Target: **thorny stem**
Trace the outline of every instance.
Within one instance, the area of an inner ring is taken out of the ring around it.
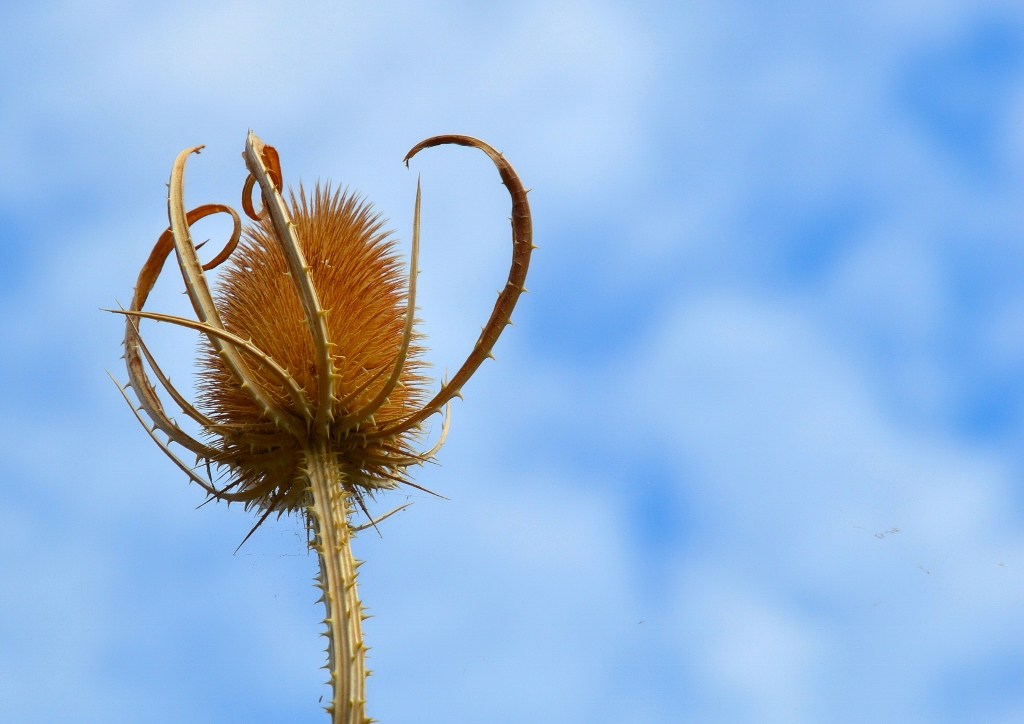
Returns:
[[[343,473],[325,440],[316,441],[306,450],[307,474],[313,499],[307,511],[315,537],[312,545],[317,550],[320,566],[318,585],[322,590],[326,611],[328,667],[334,700],[326,707],[333,724],[367,724],[370,720],[365,714],[365,650],[361,626],[363,614],[356,583],[358,565],[351,552],[352,530],[347,518],[350,510],[349,494],[342,485]]]

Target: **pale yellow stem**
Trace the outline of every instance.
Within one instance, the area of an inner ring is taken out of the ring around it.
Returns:
[[[305,258],[296,233],[296,226],[290,217],[287,207],[281,195],[282,190],[275,186],[263,155],[265,144],[250,130],[243,155],[249,170],[260,185],[269,215],[299,298],[314,347],[314,360],[318,386],[315,429],[318,434],[326,435],[333,419],[333,405],[337,400],[333,395],[334,381],[337,377],[334,367],[331,349],[334,345],[330,340],[326,322],[326,317],[329,311],[322,308],[317,291],[313,285],[310,267]]]
[[[322,589],[326,611],[328,667],[334,700],[326,708],[333,724],[366,724],[369,720],[365,713],[365,650],[361,626],[363,615],[356,584],[358,564],[351,553],[352,529],[347,519],[350,509],[349,495],[342,486],[343,474],[325,440],[315,440],[306,452],[307,471],[312,497],[309,513],[315,537],[314,546],[318,553],[320,565],[319,585]]]

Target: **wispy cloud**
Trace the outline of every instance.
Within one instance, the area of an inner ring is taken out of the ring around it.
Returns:
[[[1024,16],[1014,3],[648,4],[583,2],[517,5],[205,3],[142,8],[122,3],[60,3],[0,11],[13,36],[0,50],[0,132],[6,140],[0,194],[2,481],[0,491],[0,698],[12,722],[317,720],[321,656],[302,530],[285,519],[230,555],[253,521],[240,510],[205,506],[137,429],[101,370],[118,367],[120,322],[95,311],[129,295],[136,271],[166,221],[164,183],[173,155],[191,143],[209,144],[189,166],[188,201],[235,203],[244,173],[238,155],[247,126],[281,148],[288,180],[330,178],[365,191],[407,237],[415,178],[399,161],[419,138],[446,131],[476,133],[505,151],[531,188],[539,248],[517,320],[458,406],[443,465],[420,472],[420,482],[453,498],[449,503],[415,495],[416,505],[359,542],[371,619],[371,714],[385,721],[888,722],[1016,721],[1024,707],[1020,691],[1024,549],[1020,496],[1024,347],[1023,340]],[[452,149],[415,159],[424,182],[423,308],[437,373],[462,361],[502,282],[508,257],[507,197],[484,161]],[[175,379],[188,377],[193,338],[154,330],[154,340]],[[171,272],[153,302],[171,309],[184,305]]]

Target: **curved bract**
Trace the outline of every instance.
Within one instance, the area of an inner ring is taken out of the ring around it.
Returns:
[[[209,204],[185,211],[184,180],[187,160],[203,146],[183,150],[173,164],[168,197],[169,228],[161,235],[140,273],[130,308],[116,311],[126,316],[124,348],[129,381],[120,391],[132,388],[139,404],[132,409],[154,440],[213,499],[242,503],[261,512],[257,526],[272,513],[298,512],[306,517],[321,563],[333,700],[327,708],[335,724],[364,724],[365,670],[355,563],[350,550],[351,535],[381,521],[398,510],[357,526],[349,521],[354,505],[366,512],[365,496],[403,484],[420,489],[407,475],[407,469],[432,459],[444,441],[449,426],[450,402],[490,354],[522,292],[533,246],[531,218],[525,189],[509,163],[488,144],[467,136],[435,136],[414,146],[404,161],[428,147],[451,143],[481,149],[491,158],[512,198],[513,258],[507,282],[465,363],[432,397],[428,395],[415,319],[420,232],[420,189],[417,185],[409,269],[404,274],[393,240],[370,205],[351,193],[318,184],[308,195],[301,185],[285,200],[278,152],[250,132],[243,153],[249,174],[243,186],[242,208],[254,224],[243,229],[238,214],[227,205]],[[198,400],[194,405],[174,388],[143,341],[138,325],[145,319],[192,329],[202,336]],[[145,304],[170,253],[174,251],[196,319],[146,311]],[[216,212],[230,214],[234,224],[229,242],[209,263],[201,264],[189,227]],[[202,428],[204,441],[191,437],[167,414],[149,371],[182,412]],[[425,421],[445,409],[440,439],[427,451],[416,451]],[[204,463],[228,474],[223,488],[196,472]],[[170,448],[174,443],[196,455],[198,465],[191,469]],[[217,289],[212,289],[204,273],[224,264]],[[257,185],[263,202],[257,212],[251,199]]]

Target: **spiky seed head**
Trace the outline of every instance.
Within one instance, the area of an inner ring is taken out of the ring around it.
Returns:
[[[169,227],[159,238],[142,269],[126,316],[125,359],[130,383],[141,407],[132,409],[163,451],[213,498],[262,508],[258,526],[273,512],[305,511],[309,533],[316,540],[320,528],[310,510],[310,456],[321,466],[326,461],[340,483],[328,492],[332,503],[351,493],[366,514],[363,495],[402,482],[429,492],[404,477],[405,468],[430,460],[445,440],[451,402],[491,352],[523,291],[532,248],[532,220],[524,187],[504,156],[481,140],[461,135],[434,136],[418,143],[406,154],[405,163],[423,149],[448,144],[477,148],[490,156],[511,196],[513,254],[508,279],[472,351],[453,376],[424,404],[426,385],[414,324],[420,197],[417,186],[409,283],[404,284],[393,242],[370,206],[351,194],[317,186],[308,199],[301,187],[288,205],[282,197],[283,179],[277,153],[250,131],[244,155],[249,175],[243,186],[242,210],[259,224],[248,228],[241,249],[242,222],[232,207],[208,203],[185,212],[184,175],[187,158],[203,146],[183,149],[172,166],[168,203]],[[197,330],[204,335],[198,410],[173,388],[142,341],[137,322],[147,318]],[[170,252],[174,250],[197,320],[143,310]],[[201,264],[188,228],[198,220],[215,213],[230,213],[235,225],[229,241],[212,261]],[[212,442],[196,441],[168,417],[144,366],[147,360],[158,381],[188,416],[199,424]],[[201,478],[167,446],[172,442],[231,471],[232,481],[222,488]],[[430,450],[418,453],[410,445],[428,419],[443,410],[445,416],[439,439]],[[212,293],[203,272],[230,260],[217,295]],[[258,185],[264,203],[256,212],[251,198]]]
[[[370,204],[351,192],[317,184],[309,195],[302,187],[290,196],[290,212],[312,283],[320,301],[331,342],[334,420],[342,420],[369,403],[393,369],[402,341],[407,291],[404,268],[393,237]],[[245,228],[242,241],[225,266],[215,300],[225,327],[260,348],[289,373],[314,402],[318,383],[313,344],[297,290],[271,221],[265,219]],[[252,493],[250,504],[286,511],[304,507],[303,442],[276,429],[232,375],[222,359],[204,337],[200,353],[199,402],[202,411],[233,434],[219,440],[240,492]],[[393,487],[403,471],[382,461],[387,457],[415,455],[411,444],[417,433],[411,430],[388,442],[366,442],[366,437],[423,407],[428,379],[422,374],[421,347],[412,343],[398,384],[381,407],[354,432],[332,424],[331,445],[344,471],[347,486],[364,491]],[[283,409],[302,417],[278,379],[255,364],[249,365],[253,375]],[[261,448],[257,454],[250,453],[253,441]]]

